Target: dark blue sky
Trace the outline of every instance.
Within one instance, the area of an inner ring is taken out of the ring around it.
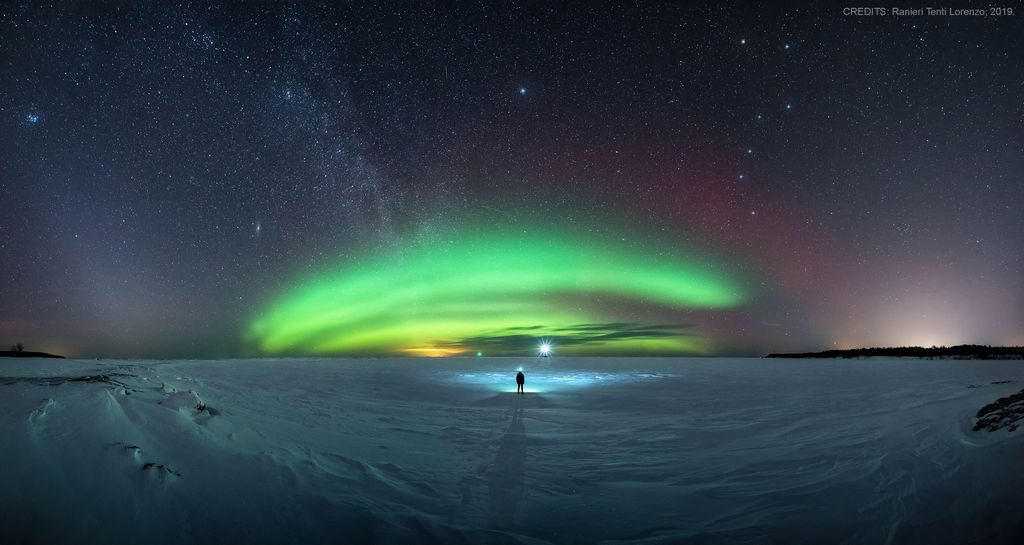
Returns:
[[[998,17],[847,17],[841,7],[758,8],[736,3],[563,6],[552,2],[410,8],[302,4],[178,5],[75,3],[0,6],[0,270],[0,341],[79,356],[208,357],[259,355],[244,333],[271,297],[306,277],[371,250],[401,247],[404,241],[483,213],[505,224],[553,217],[609,232],[639,224],[665,240],[717,254],[742,281],[749,298],[741,307],[696,317],[701,334],[716,339],[716,353],[742,354],[866,345],[982,343],[1024,344],[1024,55],[1022,14]]]

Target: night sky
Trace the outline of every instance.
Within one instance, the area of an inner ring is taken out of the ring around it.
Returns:
[[[562,6],[558,3],[368,7],[268,4],[222,6],[68,2],[57,5],[0,5],[0,343],[82,357],[217,357],[315,355],[528,355],[545,338],[563,355],[737,354],[887,345],[1024,344],[1024,11],[1004,17],[844,16],[842,7],[756,8],[731,3]]]

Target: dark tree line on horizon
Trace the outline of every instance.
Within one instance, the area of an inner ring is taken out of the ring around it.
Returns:
[[[957,345],[952,347],[940,346],[934,346],[927,348],[918,346],[900,347],[876,347],[801,353],[774,353],[765,356],[771,358],[842,358],[877,357],[959,358],[972,359],[1024,359],[1024,346],[995,347],[986,345]]]
[[[0,357],[36,358],[63,358],[63,356],[50,354],[49,353],[41,352],[25,351],[23,343],[19,342],[9,348],[11,349],[7,351],[0,351]]]

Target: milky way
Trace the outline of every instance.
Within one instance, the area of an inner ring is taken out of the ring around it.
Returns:
[[[515,353],[537,332],[581,353],[688,353],[743,354],[867,345],[982,343],[1024,345],[1024,88],[1023,17],[845,16],[841,7],[769,8],[707,4],[446,6],[192,5],[66,3],[0,7],[0,280],[0,342],[80,356],[201,357],[330,353],[442,354],[481,350]],[[426,297],[411,310],[383,305],[374,319],[351,324],[344,298],[298,305],[310,289],[348,289],[369,276],[411,283],[357,292],[361,304],[470,280],[487,265],[472,262],[474,245],[509,275],[458,297]],[[716,301],[674,299],[687,288],[735,294]],[[564,286],[618,267],[623,281]],[[640,292],[660,266],[671,272],[672,285]],[[425,250],[443,242],[467,264]],[[537,284],[516,275],[549,274],[563,284]],[[298,336],[287,331],[320,323]],[[501,304],[524,309],[502,315]],[[427,269],[444,278],[418,278]]]

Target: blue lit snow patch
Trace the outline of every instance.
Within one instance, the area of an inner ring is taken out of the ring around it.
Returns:
[[[515,376],[517,371],[523,371],[526,378],[524,388],[526,393],[548,393],[565,392],[592,387],[616,384],[623,384],[647,380],[653,380],[670,377],[675,375],[655,373],[617,372],[578,370],[538,369],[532,371],[524,366],[515,366],[506,371],[470,371],[456,372],[454,381],[490,391],[505,392],[516,392]]]

